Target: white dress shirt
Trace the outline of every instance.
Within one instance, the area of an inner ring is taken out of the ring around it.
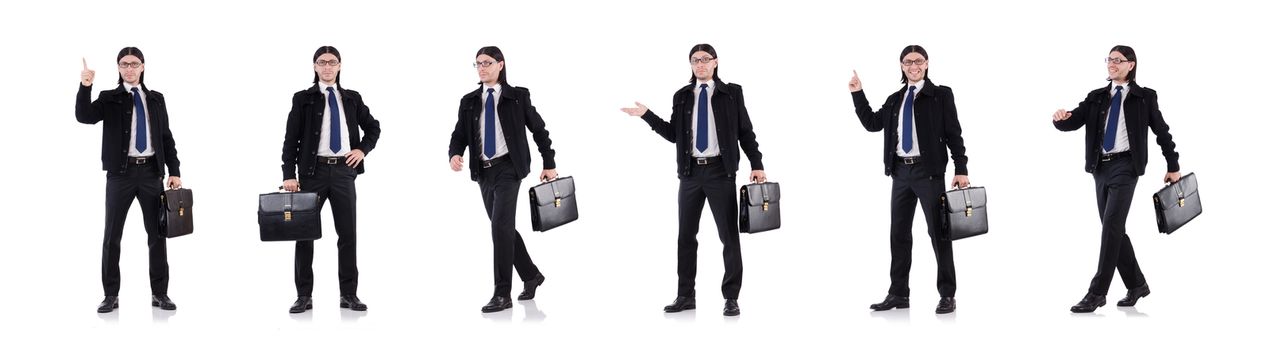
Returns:
[[[909,91],[908,87],[916,85],[916,89],[912,91],[914,98],[914,105],[920,92],[924,87],[925,79],[915,84],[910,83],[906,87],[901,98],[901,108],[896,129],[896,135],[901,135],[897,141],[896,150],[896,155],[903,157],[911,157],[920,156],[921,152],[919,146],[917,136],[916,109],[913,107],[913,119],[910,137],[912,144],[911,152],[905,152],[903,149],[903,120],[904,116],[903,111],[904,105]]]
[[[319,89],[323,95],[323,116],[317,155],[325,157],[338,157],[345,156],[351,151],[347,118],[338,85],[328,85],[323,82],[319,82]],[[340,133],[341,146],[339,152],[333,152],[330,145],[331,129],[331,113],[330,108],[328,87],[334,88],[334,92],[337,103],[339,117]]]
[[[712,157],[720,155],[717,136],[716,118],[712,108],[712,98],[716,90],[715,81],[703,81],[697,80],[693,90],[694,107],[692,111],[692,144],[690,145],[693,157]],[[699,109],[703,107],[707,109],[708,125],[708,135],[707,148],[703,151],[698,150],[696,146],[698,134],[698,123]],[[707,85],[707,102],[706,106],[702,106],[698,105],[702,84]]]
[[[154,151],[155,145],[152,141],[154,138],[150,128],[153,123],[151,120],[153,116],[148,108],[148,104],[144,90],[138,85],[132,85],[127,82],[123,83],[125,90],[129,92],[131,98],[132,88],[137,88],[141,99],[147,122],[145,126],[146,144],[146,150],[139,152],[136,145],[137,137],[136,133],[137,127],[137,115],[135,115],[135,106],[133,107],[134,113],[130,126],[129,133],[129,145],[128,156],[133,157],[148,157],[154,155]]]
[[[501,97],[501,91],[503,88],[502,83],[491,86],[487,85],[482,85],[481,95],[480,116],[478,120],[480,127],[478,150],[481,155],[481,160],[487,160],[503,156],[507,154],[508,150],[499,117],[498,108]],[[493,96],[494,100],[494,112],[495,142],[496,144],[494,157],[487,157],[484,153],[484,148],[485,142],[484,137],[486,124],[484,119],[488,117],[485,112],[485,107],[489,94],[488,89],[494,88]]]

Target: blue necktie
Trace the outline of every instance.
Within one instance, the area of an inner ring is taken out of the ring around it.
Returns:
[[[329,142],[331,150],[333,154],[338,154],[341,148],[341,134],[340,115],[335,92],[333,87],[327,87],[328,95],[327,93],[330,112],[330,128],[329,132],[330,138]]]
[[[483,140],[484,140],[483,153],[487,159],[493,158],[496,152],[496,125],[494,88],[487,88],[488,94],[485,103],[484,135]]]
[[[914,95],[916,86],[910,86],[909,91],[904,101],[904,105],[902,109],[903,116],[902,127],[902,134],[901,138],[902,142],[902,148],[905,153],[911,152],[912,148],[912,137],[913,111]]]
[[[1116,85],[1114,94],[1112,98],[1110,110],[1107,120],[1106,130],[1103,141],[1102,147],[1105,152],[1111,151],[1115,146],[1116,137],[1122,97],[1121,91],[1124,87]]]
[[[709,134],[708,119],[709,106],[708,101],[708,93],[707,95],[708,84],[702,84],[697,105],[697,132],[695,146],[699,152],[704,152],[708,147],[708,138]]]
[[[136,148],[139,153],[144,152],[147,148],[147,120],[143,103],[138,88],[135,87],[131,89],[134,104],[136,119],[136,129],[135,133],[136,137]]]

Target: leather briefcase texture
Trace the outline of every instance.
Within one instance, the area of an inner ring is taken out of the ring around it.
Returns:
[[[320,214],[322,203],[320,198],[316,193],[308,192],[278,192],[259,195],[258,221],[260,228],[260,237],[262,241],[299,241],[320,239],[322,223]]]
[[[781,227],[780,208],[780,190],[779,183],[773,182],[765,182],[763,183],[755,183],[742,186],[740,190],[740,197],[739,220],[740,232],[749,233],[757,233],[777,229]]]
[[[575,184],[572,176],[560,178],[534,186],[529,189],[529,202],[531,215],[532,229],[540,232],[547,231],[574,221],[579,217],[575,194]]]
[[[1177,182],[1167,185],[1153,195],[1153,200],[1158,228],[1161,233],[1170,234],[1178,229],[1202,213],[1202,206],[1197,186],[1197,180],[1193,172],[1184,176]]]
[[[160,229],[160,234],[164,237],[170,238],[177,237],[193,233],[192,190],[184,188],[176,188],[178,189],[167,190],[162,193],[160,197],[161,208],[159,221]]]
[[[986,189],[982,187],[969,187],[945,192],[940,198],[943,210],[944,228],[950,240],[957,240],[987,233],[989,228],[986,204]]]

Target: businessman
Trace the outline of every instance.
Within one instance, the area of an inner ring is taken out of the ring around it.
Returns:
[[[692,47],[688,57],[692,74],[689,83],[674,94],[671,118],[668,123],[637,101],[634,108],[622,108],[623,112],[642,119],[659,135],[675,145],[675,155],[680,182],[678,194],[678,287],[676,299],[663,309],[667,314],[696,308],[695,281],[697,269],[697,234],[704,205],[708,201],[722,243],[725,271],[722,284],[725,316],[737,316],[741,312],[737,301],[742,283],[743,266],[739,237],[736,173],[739,167],[740,153],[737,146],[745,152],[752,170],[749,177],[751,182],[766,182],[762,157],[745,103],[741,85],[723,82],[718,75],[718,54],[710,44],[699,44]]]
[[[381,129],[378,121],[372,116],[359,93],[345,88],[340,84],[341,54],[335,47],[322,46],[313,54],[314,85],[293,95],[282,151],[283,190],[315,192],[324,202],[329,199],[337,236],[340,307],[360,311],[366,311],[368,306],[357,297],[358,279],[356,247],[357,230],[356,219],[356,192],[355,181],[358,175],[364,173],[364,158],[375,148]],[[294,276],[298,297],[289,310],[290,313],[303,313],[312,307],[314,241],[296,241]]]
[[[948,87],[935,85],[928,76],[929,57],[925,49],[917,45],[909,45],[902,50],[899,60],[903,87],[889,96],[880,109],[874,111],[867,100],[858,75],[853,75],[849,85],[858,118],[868,132],[884,132],[882,154],[885,172],[892,180],[890,232],[891,263],[889,292],[883,301],[869,306],[876,311],[909,308],[909,277],[912,259],[912,228],[916,205],[920,203],[927,223],[927,231],[934,249],[937,265],[937,289],[941,297],[935,310],[937,314],[952,313],[956,308],[955,294],[956,284],[952,243],[942,229],[942,218],[939,197],[945,191],[943,186],[950,151],[954,167],[953,187],[968,188],[967,158],[952,90]]]
[[[1116,304],[1122,307],[1134,306],[1138,300],[1151,293],[1136,258],[1125,224],[1139,176],[1144,175],[1147,162],[1147,128],[1152,130],[1167,164],[1164,182],[1173,183],[1180,179],[1180,168],[1175,144],[1160,111],[1156,91],[1138,85],[1136,81],[1136,54],[1130,46],[1114,46],[1105,60],[1109,84],[1088,93],[1084,101],[1071,111],[1060,109],[1053,114],[1053,124],[1059,131],[1071,131],[1085,127],[1085,171],[1093,174],[1097,204],[1101,225],[1101,244],[1097,269],[1086,295],[1069,310],[1074,313],[1089,313],[1106,304],[1106,297],[1116,269],[1127,289],[1127,295]]]
[[[494,293],[489,302],[480,309],[487,314],[512,308],[510,297],[514,267],[523,283],[523,290],[517,300],[532,300],[545,278],[531,259],[523,239],[515,227],[515,216],[521,182],[530,172],[531,158],[525,128],[531,132],[543,162],[539,181],[555,179],[557,175],[552,142],[543,120],[532,104],[528,88],[512,86],[508,83],[504,55],[498,47],[490,46],[478,49],[473,63],[479,78],[479,87],[461,98],[457,120],[450,142],[448,151],[450,168],[455,172],[462,171],[464,151],[469,151],[474,159],[469,164],[471,179],[478,183],[486,213],[489,219],[493,243]]]
[[[120,287],[120,257],[122,233],[128,210],[136,198],[142,211],[149,249],[149,271],[153,306],[166,310],[175,310],[176,306],[168,296],[169,268],[167,260],[166,241],[159,231],[160,199],[163,189],[164,166],[168,171],[167,188],[181,188],[180,165],[173,136],[170,130],[165,100],[161,93],[149,89],[144,84],[145,59],[141,51],[134,47],[124,47],[117,56],[119,79],[117,88],[100,92],[97,100],[89,102],[95,75],[84,59],[75,111],[76,119],[83,124],[103,123],[101,153],[102,169],[106,171],[106,194],[104,239],[102,254],[102,280],[105,297],[96,310],[100,313],[109,313],[118,308],[118,294]]]

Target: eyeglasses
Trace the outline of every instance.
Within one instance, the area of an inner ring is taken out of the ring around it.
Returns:
[[[322,66],[330,66],[332,67],[340,65],[340,61],[336,60],[319,60],[315,62],[315,65]]]
[[[488,67],[496,63],[498,63],[494,61],[478,61],[473,63],[473,67],[479,67],[483,68],[484,67]]]
[[[905,66],[920,65],[924,65],[927,61],[923,59],[919,59],[915,60],[902,60],[902,64]]]
[[[1108,57],[1103,60],[1108,63],[1119,64],[1127,62],[1134,62],[1131,60],[1118,58]]]
[[[706,56],[708,57],[696,58],[690,58],[690,63],[694,65],[701,64],[706,64],[716,59],[716,58]]]
[[[121,69],[134,68],[138,68],[142,66],[144,64],[141,62],[120,62],[117,66]]]

